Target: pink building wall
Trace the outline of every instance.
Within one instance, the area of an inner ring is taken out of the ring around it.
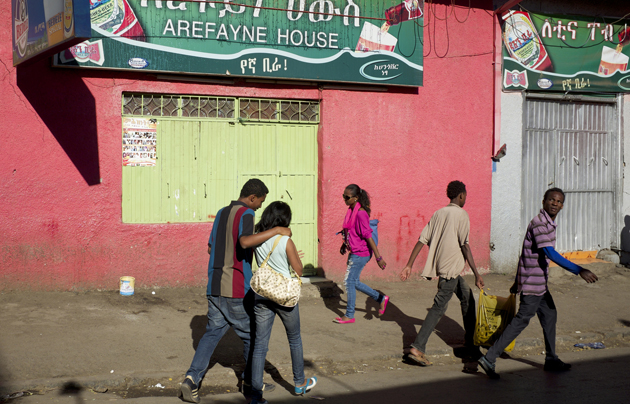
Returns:
[[[481,2],[485,9],[472,9],[464,23],[456,22],[450,2],[426,4],[424,87],[417,88],[391,88],[386,92],[369,92],[258,84],[226,86],[158,81],[148,75],[94,70],[53,69],[47,60],[12,68],[10,18],[3,18],[0,28],[0,205],[0,289],[73,289],[94,288],[117,289],[120,275],[136,276],[136,287],[204,285],[207,279],[207,240],[212,224],[123,224],[121,218],[121,93],[128,92],[218,95],[272,98],[321,99],[321,124],[319,134],[319,263],[328,278],[341,280],[345,271],[345,258],[339,255],[340,238],[333,234],[339,230],[346,210],[341,195],[346,184],[357,183],[371,193],[373,216],[379,219],[379,248],[389,265],[383,272],[371,261],[364,271],[363,278],[394,279],[404,265],[422,229],[434,211],[448,203],[444,190],[450,180],[459,179],[468,185],[467,209],[471,220],[471,246],[478,267],[489,267],[491,190],[492,112],[492,31],[491,2]],[[0,13],[10,16],[10,1],[0,2]],[[461,22],[466,16],[467,8],[456,7],[454,11]],[[424,262],[425,250],[416,262],[417,275]],[[426,8],[430,5],[435,11],[439,21]]]

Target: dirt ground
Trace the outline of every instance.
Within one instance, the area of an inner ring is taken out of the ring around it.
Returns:
[[[107,389],[123,396],[173,395],[189,366],[198,343],[205,330],[207,305],[204,286],[194,288],[140,289],[132,296],[122,296],[115,290],[75,292],[0,292],[0,393],[30,389],[34,391],[76,383],[97,390]],[[376,302],[359,293],[357,297],[357,323],[348,325],[334,324],[332,319],[343,314],[346,296],[338,285],[330,282],[305,285],[300,305],[302,335],[307,373],[332,375],[391,368],[400,363],[403,351],[414,339],[432,302],[436,289],[436,281],[415,279],[407,282],[364,282],[391,297],[386,313],[380,317]],[[601,280],[591,285],[559,268],[553,269],[549,283],[559,314],[557,330],[559,351],[575,350],[574,344],[581,341],[603,342],[609,346],[627,345],[630,341],[630,307],[626,302],[630,286],[630,270],[609,263],[598,262],[587,265]],[[242,357],[242,343],[233,332],[228,332],[217,348],[202,390],[202,394],[233,392],[238,388],[238,377],[244,364]],[[463,343],[462,321],[457,298],[455,297],[428,344],[426,353],[439,363],[461,362],[457,350]],[[289,349],[281,322],[276,321],[267,358],[267,379],[280,384],[292,382]],[[535,318],[518,339],[513,355],[539,354],[544,348],[540,326]],[[507,296],[513,276],[484,275],[487,293]],[[472,286],[472,276],[465,276]]]

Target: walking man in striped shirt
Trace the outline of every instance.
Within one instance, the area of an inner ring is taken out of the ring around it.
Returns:
[[[253,346],[251,325],[253,318],[253,293],[250,289],[250,282],[252,275],[251,267],[254,247],[277,235],[292,236],[291,229],[282,227],[275,227],[264,232],[254,234],[254,211],[260,208],[269,191],[260,179],[250,179],[243,187],[238,200],[223,208],[217,213],[208,243],[209,254],[207,295],[208,303],[208,321],[205,333],[199,342],[191,365],[181,386],[179,396],[183,401],[199,403],[198,387],[206,372],[215,348],[230,326],[243,341],[243,354],[247,365],[243,376],[243,386],[251,388],[251,357]],[[275,386],[271,384],[264,384],[263,389],[270,392]]]
[[[536,314],[543,329],[546,356],[544,367],[544,371],[568,371],[572,366],[561,361],[555,353],[555,346],[557,311],[547,285],[549,265],[550,260],[574,274],[579,275],[588,283],[593,283],[598,280],[597,276],[590,271],[575,264],[562,257],[555,249],[556,237],[556,226],[555,218],[562,208],[565,198],[564,192],[558,188],[552,188],[546,191],[543,201],[543,208],[537,216],[533,218],[528,227],[523,244],[521,256],[519,260],[516,280],[509,292],[514,293],[520,293],[520,304],[518,312],[499,338],[483,357],[479,359],[479,364],[489,377],[495,379],[501,378],[495,370],[495,362],[504,350],[527,326],[531,318]]]

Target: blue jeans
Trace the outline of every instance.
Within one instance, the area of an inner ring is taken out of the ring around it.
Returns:
[[[296,386],[303,384],[305,380],[303,352],[300,327],[299,307],[286,308],[266,299],[257,298],[254,309],[256,325],[256,334],[252,359],[252,397],[258,400],[262,399],[263,380],[264,366],[271,333],[276,314],[279,316],[285,328],[288,339],[290,349],[294,382]]]
[[[384,297],[368,286],[360,282],[360,276],[363,269],[369,260],[370,256],[363,257],[354,254],[350,254],[347,261],[347,270],[344,282],[347,294],[347,306],[345,316],[349,318],[354,318],[355,312],[356,290],[359,290],[380,303]]]
[[[438,291],[434,299],[434,303],[427,315],[415,340],[411,346],[423,353],[426,353],[426,344],[433,331],[446,311],[449,301],[455,293],[459,297],[465,332],[465,346],[472,348],[474,345],[473,340],[476,321],[475,304],[473,293],[463,277],[459,276],[455,278],[447,279],[440,277],[438,281]]]
[[[206,372],[215,348],[225,333],[231,326],[243,342],[243,355],[247,365],[242,377],[247,383],[251,378],[250,358],[251,326],[250,319],[253,315],[253,292],[250,291],[245,298],[230,298],[218,296],[208,296],[208,322],[205,333],[199,343],[190,367],[185,375],[190,376],[197,385],[202,380]]]

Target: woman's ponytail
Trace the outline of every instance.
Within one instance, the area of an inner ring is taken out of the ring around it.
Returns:
[[[366,190],[362,189],[356,184],[350,184],[345,188],[352,192],[356,196],[358,201],[363,209],[368,213],[368,217],[371,213],[370,198],[368,193]]]

